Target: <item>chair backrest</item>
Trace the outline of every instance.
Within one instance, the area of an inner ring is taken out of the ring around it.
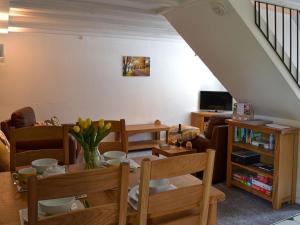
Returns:
[[[115,167],[96,169],[70,173],[54,176],[39,179],[36,177],[30,177],[28,181],[28,225],[69,225],[80,224],[89,225],[99,224],[103,225],[112,224],[126,225],[127,207],[127,198],[129,174],[129,165],[123,162],[119,167]],[[84,194],[88,196],[92,193],[97,193],[106,191],[116,189],[120,192],[118,201],[114,201],[111,203],[104,205],[91,206],[90,208],[74,211],[40,219],[38,217],[38,201],[41,200],[77,196]]]
[[[35,127],[31,127],[17,128],[11,127],[9,131],[10,135],[10,170],[15,172],[16,167],[30,165],[32,161],[41,158],[55,158],[60,162],[65,164],[69,164],[69,148],[68,129],[64,126],[37,126]],[[31,150],[25,149],[27,151],[17,152],[17,142],[28,142],[30,145],[30,141],[46,141],[58,140],[62,140],[63,144],[62,148],[56,149],[51,149]]]
[[[191,209],[196,208],[200,206],[200,214],[198,215],[182,218],[178,224],[178,220],[170,222],[175,224],[206,225],[208,216],[209,198],[212,179],[214,161],[215,151],[210,149],[205,153],[198,153],[172,157],[160,160],[154,160],[144,159],[142,162],[141,174],[139,191],[138,224],[141,225],[146,225],[148,214],[152,217],[158,216],[163,216]],[[149,194],[149,184],[150,180],[175,177],[195,173],[195,172],[204,171],[204,177],[201,184],[181,187],[174,190],[162,192],[150,195]]]
[[[125,130],[126,127],[124,118],[118,121],[114,120],[106,120],[105,123],[111,123],[111,133],[115,133],[114,141],[102,141],[99,145],[99,149],[101,153],[103,153],[107,151],[114,151],[112,150],[122,151],[127,153],[127,140]]]

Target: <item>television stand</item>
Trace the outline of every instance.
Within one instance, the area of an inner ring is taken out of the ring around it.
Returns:
[[[191,115],[191,125],[196,127],[200,128],[201,133],[202,132],[205,130],[206,124],[210,117],[217,115],[226,115],[230,116],[232,115],[232,111],[220,111],[222,110],[215,112],[217,111],[213,110],[211,111],[204,111],[192,112]]]

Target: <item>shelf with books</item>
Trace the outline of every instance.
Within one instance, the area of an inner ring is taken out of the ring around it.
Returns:
[[[236,126],[234,126],[234,142],[239,143],[249,144],[264,150],[269,151],[273,151],[275,146],[275,142],[274,133],[265,133],[261,131],[256,130],[247,128],[243,128]]]
[[[228,125],[228,137],[227,160],[227,178],[226,182],[228,187],[235,186],[243,189],[272,202],[273,209],[280,209],[282,204],[286,202],[295,203],[296,194],[296,180],[298,140],[299,129],[290,127],[281,129],[268,126],[248,124],[242,121],[228,119],[226,121]],[[249,173],[253,173],[253,182],[248,186],[242,183],[244,181],[236,181],[237,177],[233,177],[233,170],[243,170]],[[262,182],[262,184],[272,188],[272,197],[267,195],[268,191],[262,189],[254,183],[260,184],[255,179],[260,176],[270,180],[266,183]],[[289,177],[285,175],[289,173]],[[263,193],[265,191],[267,194]]]
[[[250,165],[243,165],[235,162],[231,162],[233,166],[235,166],[249,171],[253,172],[257,174],[261,174],[267,177],[272,178],[273,178],[273,174],[271,173],[266,172],[260,169]]]
[[[251,186],[247,186],[244,184],[240,183],[240,182],[233,179],[232,178],[231,183],[232,185],[247,191],[248,192],[249,192],[260,197],[266,199],[264,200],[272,201],[272,195],[270,196],[267,195],[250,187]]]
[[[263,148],[249,144],[237,142],[234,142],[233,145],[235,147],[243,149],[247,149],[260,154],[263,155],[271,157],[274,157],[274,151],[272,150],[266,150]]]

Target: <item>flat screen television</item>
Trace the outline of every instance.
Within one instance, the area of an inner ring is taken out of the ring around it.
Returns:
[[[229,92],[209,91],[200,91],[200,109],[202,110],[221,111],[232,111],[232,105],[233,99]]]

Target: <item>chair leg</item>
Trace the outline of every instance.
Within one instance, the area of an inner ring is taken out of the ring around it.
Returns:
[[[208,218],[207,225],[216,225],[217,223],[217,203],[210,203],[209,207]]]

